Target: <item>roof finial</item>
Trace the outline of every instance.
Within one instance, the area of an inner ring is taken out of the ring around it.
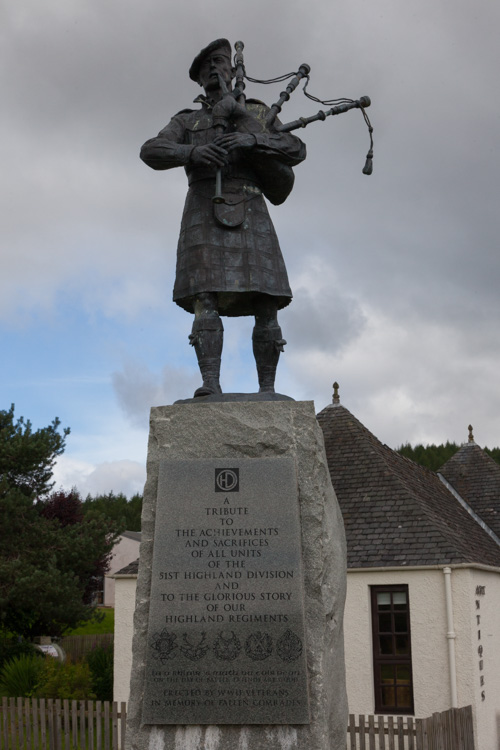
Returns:
[[[333,394],[332,403],[335,404],[340,404],[339,391],[339,385],[337,381],[336,380],[333,384]]]
[[[473,443],[474,442],[473,429],[472,425],[469,425],[468,428],[469,433],[468,437],[468,441],[469,443]]]

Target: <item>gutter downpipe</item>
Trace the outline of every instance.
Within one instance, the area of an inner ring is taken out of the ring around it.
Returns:
[[[456,662],[455,655],[455,643],[456,635],[454,631],[453,610],[451,579],[451,567],[444,567],[443,571],[445,583],[446,612],[447,618],[447,632],[449,671],[450,688],[451,698],[451,708],[458,708],[457,687]]]

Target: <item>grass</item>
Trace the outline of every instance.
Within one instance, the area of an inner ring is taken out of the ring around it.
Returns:
[[[114,608],[101,608],[98,610],[104,614],[104,618],[101,622],[91,621],[82,626],[66,632],[65,635],[90,635],[108,633],[114,633]]]

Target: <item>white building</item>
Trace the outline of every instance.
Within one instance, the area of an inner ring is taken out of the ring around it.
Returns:
[[[115,607],[115,583],[114,574],[128,564],[138,559],[141,536],[141,532],[124,531],[119,537],[113,549],[108,571],[104,578],[102,604],[107,607]]]
[[[357,714],[407,714],[420,718],[454,707],[472,705],[477,750],[498,750],[500,739],[498,724],[500,716],[500,539],[478,514],[479,508],[489,508],[489,523],[500,509],[500,466],[472,442],[464,446],[441,470],[443,477],[408,460],[380,442],[334,397],[335,402],[317,414],[323,431],[331,478],[343,513],[347,540],[347,595],[344,625],[349,712]],[[460,477],[462,493],[470,498],[457,494]]]

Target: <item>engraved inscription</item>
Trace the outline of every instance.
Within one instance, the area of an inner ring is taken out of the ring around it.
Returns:
[[[244,459],[225,467],[220,459],[197,461],[166,461],[161,464],[156,512],[143,721],[149,724],[188,724],[309,723],[309,717],[304,635],[303,593],[299,514],[295,466],[291,457],[264,459]]]

